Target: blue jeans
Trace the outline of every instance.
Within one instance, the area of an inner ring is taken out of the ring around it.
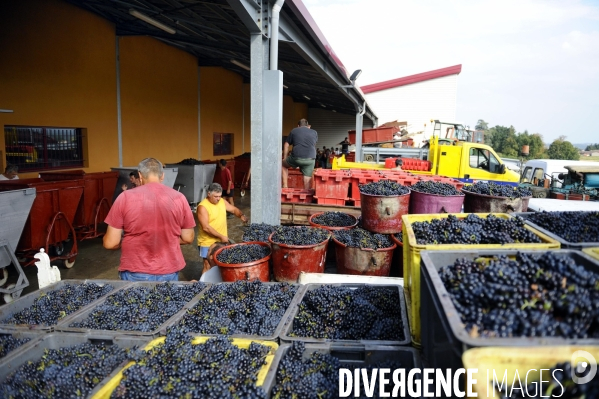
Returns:
[[[178,281],[178,272],[172,273],[171,274],[157,275],[142,273],[137,273],[126,271],[119,271],[119,279],[127,281]]]

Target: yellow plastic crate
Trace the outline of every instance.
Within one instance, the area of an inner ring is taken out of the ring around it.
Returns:
[[[425,222],[437,219],[447,218],[449,214],[420,214],[416,215],[403,215],[402,220],[404,244],[403,249],[403,268],[404,288],[413,344],[419,347],[421,334],[420,311],[420,253],[424,250],[432,250],[445,251],[458,250],[511,249],[533,250],[537,249],[560,249],[560,243],[541,232],[527,225],[523,226],[541,238],[542,243],[483,244],[476,244],[472,245],[462,244],[418,244],[412,226],[413,222]],[[504,219],[513,217],[508,214],[497,214],[493,216]],[[465,218],[470,214],[452,214],[461,219]],[[482,218],[486,218],[489,214],[475,214]]]
[[[268,341],[234,338],[232,341],[233,345],[243,349],[248,349],[252,341],[271,348],[270,352],[266,357],[266,363],[258,373],[257,382],[257,386],[261,386],[265,380],[269,369],[274,359],[276,350],[278,349],[278,344],[272,341]],[[136,363],[132,361],[126,365],[112,378],[95,393],[92,397],[92,399],[109,399],[112,393],[119,385],[123,377],[123,371]],[[149,342],[144,349],[146,351],[150,350],[155,347],[164,343],[166,338],[167,337],[159,337]],[[192,344],[195,345],[204,343],[212,337],[193,337]]]
[[[508,387],[512,385],[517,371],[521,381],[524,385],[527,373],[530,369],[528,376],[529,381],[539,382],[540,374],[540,369],[550,369],[558,363],[570,362],[574,367],[580,362],[587,362],[591,360],[578,355],[573,358],[573,354],[578,351],[585,351],[592,355],[595,359],[599,359],[599,346],[547,346],[543,347],[498,347],[474,348],[466,351],[462,357],[465,369],[478,369],[478,373],[473,373],[473,379],[477,380],[473,387],[473,391],[478,393],[478,398],[497,398],[501,395],[493,388],[493,370],[500,382],[507,370]],[[546,370],[542,376],[545,381],[551,378]],[[487,369],[490,380],[487,379]]]
[[[596,259],[599,260],[599,247],[595,247],[593,248],[583,248],[582,251],[587,254]]]

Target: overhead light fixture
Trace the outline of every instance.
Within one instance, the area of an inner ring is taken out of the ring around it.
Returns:
[[[7,109],[0,109],[0,113],[13,113],[13,110]]]
[[[350,81],[353,82],[361,75],[362,71],[363,70],[359,69],[355,71],[354,71],[350,77]]]
[[[130,8],[129,13],[129,14],[139,19],[144,21],[149,24],[154,26],[166,32],[171,34],[175,34],[176,30],[140,12],[136,10]]]
[[[307,100],[311,100],[309,99],[311,98],[305,95],[302,96]]]
[[[319,105],[324,108],[326,108],[326,105],[322,103],[319,102]]]
[[[234,59],[231,59],[230,62],[239,67],[248,71],[251,71],[251,68],[248,66]]]
[[[284,85],[283,84],[283,88],[288,89],[288,86]]]
[[[336,110],[332,110],[332,112],[336,113],[337,111]]]

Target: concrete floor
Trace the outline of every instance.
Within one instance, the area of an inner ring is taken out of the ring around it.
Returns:
[[[103,248],[102,243],[102,237],[78,242],[78,253],[74,267],[69,269],[59,266],[62,280],[69,279],[118,279],[118,267],[120,259],[120,250],[110,251]],[[201,276],[203,260],[199,256],[195,242],[194,244],[181,246],[186,264],[185,268],[179,272],[180,281],[199,280]],[[229,237],[236,242],[240,242],[243,234],[243,224],[240,219],[233,217],[227,220]],[[29,281],[29,287],[23,290],[22,296],[38,289],[37,274],[37,269],[34,264],[23,269]],[[246,192],[246,196],[242,197],[238,194],[234,199],[234,203],[251,221],[250,198],[249,192]],[[61,261],[51,263],[59,265]],[[15,273],[11,269],[8,273]],[[198,229],[196,225],[196,238]],[[17,277],[13,275],[9,277]]]

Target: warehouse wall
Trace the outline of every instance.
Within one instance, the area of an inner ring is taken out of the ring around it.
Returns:
[[[2,138],[4,125],[24,125],[87,128],[89,171],[106,170],[118,161],[116,104],[116,86],[114,26],[101,18],[64,2],[41,0],[2,1],[0,17],[0,108],[13,109],[14,113],[0,113],[0,123]],[[35,177],[38,173],[26,173],[20,177]],[[0,138],[0,151],[4,152],[4,140]]]
[[[194,56],[154,39],[146,37],[120,37],[120,63],[123,159],[123,166],[133,166],[138,164],[140,160],[150,156],[154,157],[165,163],[175,163],[187,158],[198,158],[198,83],[197,60]],[[201,105],[209,107],[211,102],[207,101]],[[110,166],[118,166],[117,162]]]

